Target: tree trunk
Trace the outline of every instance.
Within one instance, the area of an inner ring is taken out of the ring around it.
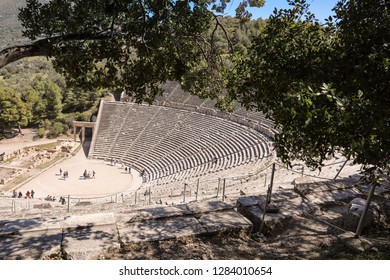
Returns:
[[[22,132],[20,125],[18,125],[18,130],[20,135],[24,136],[24,134]]]

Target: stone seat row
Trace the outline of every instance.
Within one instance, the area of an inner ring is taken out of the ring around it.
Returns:
[[[185,178],[237,166],[268,157],[270,152],[266,138],[256,131],[235,123],[223,119],[188,111],[157,106],[148,106],[129,103],[105,102],[103,106],[102,115],[94,136],[96,140],[94,145],[91,149],[90,157],[103,159],[114,158],[145,173],[145,179],[154,181],[164,178],[178,177]],[[216,159],[218,163],[213,163]]]

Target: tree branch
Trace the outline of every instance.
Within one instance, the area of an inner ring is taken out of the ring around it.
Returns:
[[[213,41],[214,34],[218,27],[219,26],[222,30],[228,43],[228,47],[231,53],[233,53],[234,49],[233,48],[233,44],[226,30],[221,22],[219,21],[218,16],[213,13],[212,14],[216,22],[216,25],[212,35],[212,39]]]
[[[101,40],[108,39],[112,38],[113,34],[118,34],[108,30],[107,31],[96,34],[79,33],[63,35],[42,39],[26,45],[10,47],[0,51],[0,69],[9,64],[13,62],[27,57],[42,56],[50,56],[49,50],[44,45],[50,44],[54,44],[62,41],[66,42],[84,40]],[[66,46],[63,50],[66,51]]]
[[[40,56],[44,56],[47,55],[40,45],[41,44],[32,43],[34,44],[29,45],[17,46],[11,47],[0,51],[0,68],[2,68],[6,65],[26,57]]]

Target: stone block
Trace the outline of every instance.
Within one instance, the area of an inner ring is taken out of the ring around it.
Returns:
[[[271,200],[276,202],[283,201],[296,198],[300,196],[292,190],[285,190],[281,189],[283,190],[278,190],[274,192],[271,196]]]
[[[262,223],[263,217],[263,209],[261,209],[258,205],[254,205],[252,206],[251,206],[239,209],[239,212],[245,217],[252,222],[254,231],[259,231]],[[288,217],[284,215],[281,213],[266,213],[264,220],[263,229],[263,233],[270,233],[283,223]]]
[[[188,215],[192,213],[185,208],[186,207],[174,206],[167,206],[165,207],[155,207],[147,209],[144,209],[133,211],[125,215],[121,215],[120,221],[124,221],[131,222],[140,221],[144,221],[156,219],[167,218]]]
[[[207,232],[193,216],[180,216],[178,217],[163,219],[151,220],[140,222],[121,222],[123,223],[118,222],[119,239],[123,244],[127,244],[135,242],[148,241],[164,240],[187,236],[196,235]]]
[[[390,197],[389,197],[383,201],[381,205],[381,211],[384,215],[386,219],[387,222],[390,223]]]
[[[50,230],[38,230],[14,234],[10,235],[6,235],[0,236],[0,259],[15,260],[19,259],[26,260],[35,260],[42,259],[49,255],[56,254],[60,252],[61,246],[62,234],[62,230],[56,229]]]
[[[343,243],[351,249],[357,253],[361,253],[373,247],[373,244],[369,241],[361,237],[360,238],[356,238],[354,237],[354,233],[350,232],[346,232],[337,236],[338,240]]]
[[[59,221],[55,218],[51,219],[35,218],[29,219],[20,219],[8,222],[4,224],[0,233],[2,235],[7,235],[16,233],[20,233],[37,231],[56,230],[54,229],[60,230],[61,226]]]
[[[357,229],[360,219],[365,207],[366,200],[361,198],[354,198],[349,204],[348,212],[344,218],[344,228],[348,230],[354,231]],[[379,209],[380,209],[379,205],[376,202],[372,201],[368,210],[365,220],[363,224],[363,229],[371,227],[377,223],[381,222],[381,217]]]
[[[205,228],[208,233],[222,232],[227,231],[235,231],[239,230],[250,231],[252,228],[252,224],[250,220],[249,220],[239,213],[233,210],[227,210],[225,211],[221,211],[204,213],[200,214],[197,218],[200,224]]]
[[[306,195],[306,198],[313,203],[318,204],[324,204],[329,202],[338,201],[344,201],[352,198],[357,196],[360,192],[356,189],[352,188],[348,189],[339,190],[327,191],[323,191]]]
[[[69,216],[65,217],[64,221],[62,222],[62,226],[65,228],[80,227],[84,227],[101,225],[114,224],[116,221],[113,213],[94,213],[96,214],[77,215]]]
[[[198,213],[202,213],[218,211],[223,210],[233,209],[235,207],[232,205],[230,205],[219,200],[215,200],[211,201],[195,202],[187,204],[187,209],[193,213],[195,214]]]
[[[63,249],[72,259],[83,260],[93,259],[99,255],[112,250],[116,250],[120,249],[120,244],[118,241],[118,235],[116,225],[112,224],[113,225],[105,225],[93,226],[70,228],[64,230]]]
[[[247,207],[255,205],[257,205],[260,203],[266,202],[265,201],[265,197],[261,196],[242,196],[237,199],[237,207]]]

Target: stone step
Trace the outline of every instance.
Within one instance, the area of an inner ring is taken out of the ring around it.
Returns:
[[[198,204],[195,203],[163,207],[150,207],[145,209],[129,210],[116,213],[111,212],[81,215],[70,215],[63,217],[38,217],[30,219],[17,219],[0,223],[0,259],[41,259],[53,254],[61,252],[74,259],[91,259],[111,250],[119,250],[120,248],[134,242],[163,240],[181,237],[229,231],[249,231],[253,228],[251,222],[240,214],[232,209],[232,206],[220,201],[206,201]]]

